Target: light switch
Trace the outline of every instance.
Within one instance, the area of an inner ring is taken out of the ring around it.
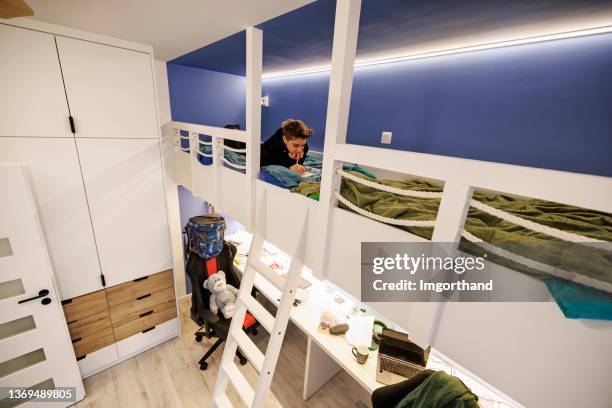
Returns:
[[[392,136],[392,132],[382,132],[381,141],[382,144],[391,144]]]

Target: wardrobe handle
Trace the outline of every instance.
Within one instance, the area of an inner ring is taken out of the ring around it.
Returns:
[[[152,326],[154,327],[151,327],[142,331],[142,333],[145,333],[150,331],[154,329],[155,329],[156,326]]]
[[[73,340],[72,341],[73,344],[78,342],[82,340],[82,337],[79,337]]]
[[[38,296],[36,296],[18,301],[18,304],[20,304],[24,303],[44,297],[48,295],[49,294],[49,290],[45,289],[41,290],[40,289]]]
[[[74,122],[74,118],[71,116],[69,116],[68,119],[69,119],[69,123],[71,131],[74,135],[76,132],[75,124]]]
[[[84,356],[80,356],[76,358],[76,361],[79,361],[84,359],[88,356],[86,355],[82,355]]]
[[[144,317],[153,313],[155,311],[151,310],[149,311],[148,311],[139,315],[140,318]]]
[[[141,300],[143,299],[151,296],[151,293],[138,297],[137,298],[136,300]]]

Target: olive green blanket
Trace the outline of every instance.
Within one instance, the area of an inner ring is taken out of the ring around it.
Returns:
[[[585,276],[608,287],[612,284],[612,247],[609,242],[598,248],[567,242],[515,225],[472,207],[469,211],[465,226],[467,231],[484,241],[511,252],[556,268],[573,273],[576,277]],[[534,222],[561,230],[604,241],[612,241],[612,216],[605,213],[534,199],[521,199],[499,194],[488,194],[477,191],[472,198],[493,207]],[[384,217],[403,220],[435,220],[440,200],[408,197],[386,192],[343,178],[341,189],[341,194],[352,203],[365,210]],[[442,185],[415,179],[403,181],[376,180],[377,183],[398,188],[419,191],[442,191]],[[551,276],[512,261],[489,254],[489,260],[509,267],[539,278],[550,278]],[[301,183],[293,192],[309,195],[318,192],[319,183]],[[427,239],[431,239],[432,227],[399,227]],[[462,240],[461,249],[476,256],[483,253],[482,247]],[[592,286],[602,290],[611,291],[598,286]],[[363,177],[360,173],[352,172],[352,174]],[[580,282],[580,278],[568,280]]]
[[[396,408],[479,408],[478,397],[467,388],[461,380],[442,371],[438,371],[431,375],[420,385],[402,399],[396,406]]]

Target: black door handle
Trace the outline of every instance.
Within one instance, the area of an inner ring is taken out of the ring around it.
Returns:
[[[20,304],[24,303],[44,297],[48,295],[49,294],[49,290],[45,289],[41,290],[40,289],[38,296],[33,297],[26,299],[25,299],[18,301],[18,304]]]

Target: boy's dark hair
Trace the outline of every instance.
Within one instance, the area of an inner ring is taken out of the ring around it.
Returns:
[[[309,127],[301,120],[288,119],[283,121],[281,125],[283,135],[290,140],[298,138],[306,139],[312,135],[312,129]]]

